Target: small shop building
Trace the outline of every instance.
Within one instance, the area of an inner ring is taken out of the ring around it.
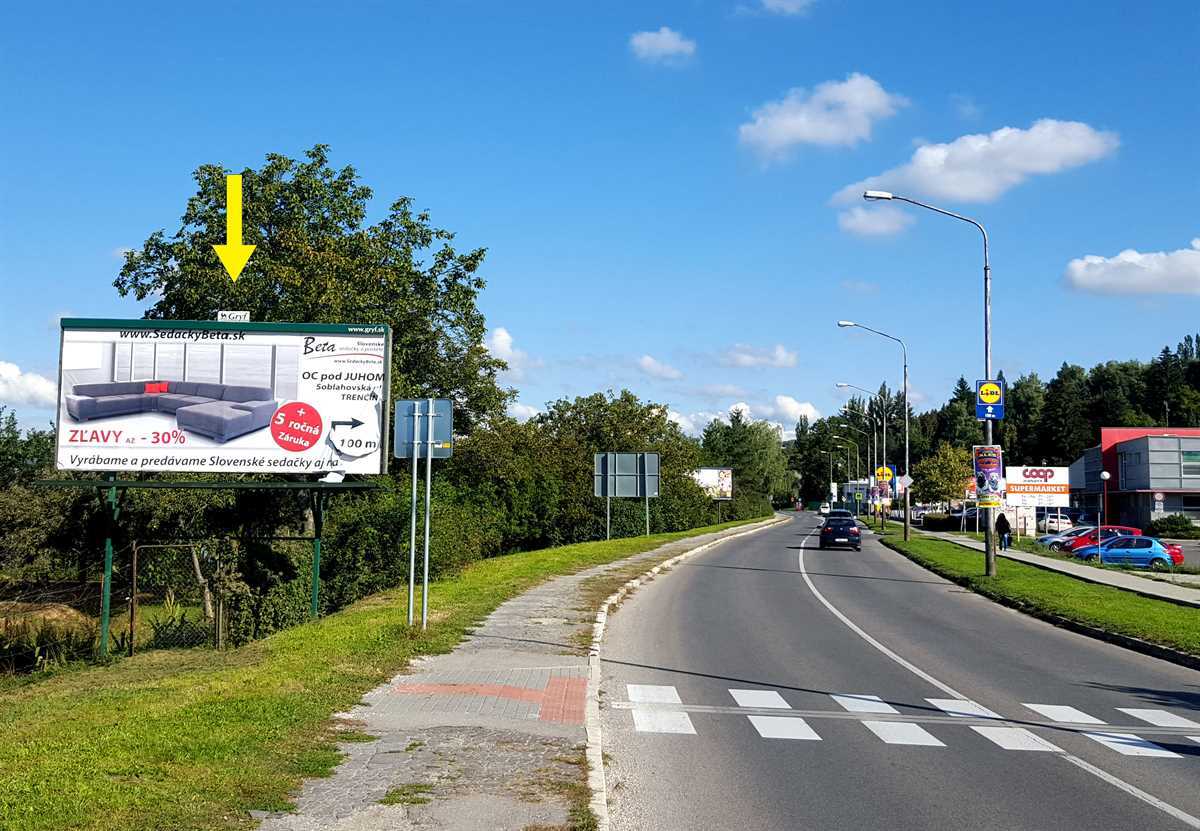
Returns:
[[[1101,471],[1109,472],[1104,522],[1145,528],[1152,520],[1180,513],[1200,525],[1200,428],[1106,428],[1101,429],[1100,444],[1085,451],[1070,467],[1071,504],[1094,516],[1100,509],[1104,491]]]

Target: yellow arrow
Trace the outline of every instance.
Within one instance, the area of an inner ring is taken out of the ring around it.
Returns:
[[[226,183],[226,244],[213,246],[217,255],[229,274],[232,280],[236,282],[255,249],[255,245],[242,245],[243,225],[242,220],[242,176],[238,174],[229,174]]]

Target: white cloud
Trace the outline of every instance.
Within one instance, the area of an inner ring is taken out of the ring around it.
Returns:
[[[681,33],[664,26],[656,31],[639,31],[630,36],[629,47],[636,57],[644,61],[654,63],[678,63],[694,55],[697,47],[696,42],[685,37]]]
[[[792,16],[804,14],[815,2],[815,0],[761,0],[761,5],[765,11],[778,14]]]
[[[772,349],[761,349],[742,344],[736,344],[721,357],[721,361],[724,365],[744,368],[755,367],[796,367],[798,357],[796,352],[787,350],[782,344],[776,344]]]
[[[541,412],[537,407],[517,402],[513,402],[508,405],[507,410],[507,414],[519,422],[524,422],[537,415]]]
[[[977,119],[981,114],[981,109],[975,101],[972,96],[964,94],[953,94],[950,96],[951,102],[960,118],[968,121]]]
[[[764,104],[753,112],[751,121],[739,127],[739,140],[768,160],[781,158],[797,145],[851,146],[870,138],[874,122],[893,115],[909,102],[904,97],[889,93],[875,80],[861,73],[851,73],[844,82],[828,81],[817,85],[811,93],[802,88],[792,88],[782,99]]]
[[[849,204],[861,199],[862,191],[869,189],[889,190],[959,202],[991,202],[1032,176],[1061,172],[1111,155],[1120,143],[1114,132],[1099,131],[1084,123],[1041,119],[1027,129],[1005,127],[987,134],[964,135],[949,143],[929,144],[918,148],[908,163],[847,186],[835,195],[834,203]]]
[[[1164,252],[1141,253],[1132,249],[1125,250],[1110,258],[1092,255],[1071,260],[1066,267],[1065,278],[1069,285],[1077,290],[1106,294],[1200,294],[1200,238],[1192,239],[1190,248]]]
[[[854,280],[843,280],[838,284],[842,290],[848,293],[861,296],[870,296],[878,294],[880,288],[879,284],[870,281]]]
[[[511,333],[505,327],[497,327],[488,336],[485,342],[486,347],[492,355],[505,361],[509,367],[503,375],[511,381],[518,382],[525,380],[529,369],[541,366],[541,361],[532,358],[524,351],[516,347]]]
[[[886,236],[898,233],[916,221],[909,213],[891,205],[879,206],[854,206],[842,211],[838,215],[838,225],[841,230],[862,236]]]
[[[638,361],[639,368],[647,375],[651,377],[668,380],[675,380],[682,377],[682,373],[677,369],[659,361],[649,355],[643,355]]]
[[[801,402],[791,396],[785,395],[775,395],[775,411],[769,415],[775,415],[786,419],[793,424],[803,417],[808,418],[810,422],[820,418],[820,412],[809,402]]]
[[[715,383],[705,385],[699,388],[699,393],[704,396],[713,397],[741,397],[745,395],[745,390],[741,387],[735,384]]]
[[[22,371],[16,364],[0,360],[0,404],[13,405],[22,405],[42,409],[51,409],[55,407],[57,396],[57,388],[54,382],[38,374]]]

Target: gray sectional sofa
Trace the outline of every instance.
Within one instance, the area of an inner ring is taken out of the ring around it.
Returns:
[[[201,434],[222,442],[268,426],[277,405],[270,388],[181,381],[139,381],[77,384],[66,397],[67,412],[75,421],[145,412],[160,412],[173,413],[180,428]],[[148,384],[167,385],[167,392],[149,393],[144,390]]]

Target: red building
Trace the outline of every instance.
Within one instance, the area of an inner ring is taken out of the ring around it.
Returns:
[[[1088,450],[1069,467],[1073,503],[1090,511],[1099,510],[1104,490],[1100,474],[1102,470],[1111,474],[1107,486],[1106,522],[1144,527],[1152,520],[1174,514],[1182,514],[1200,524],[1200,428],[1145,428],[1106,427],[1101,429],[1100,444]]]

